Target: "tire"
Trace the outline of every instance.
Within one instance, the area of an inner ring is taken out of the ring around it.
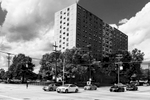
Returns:
[[[60,91],[57,91],[57,93],[60,93]]]
[[[87,90],[85,87],[84,90]]]
[[[65,93],[68,93],[68,89],[67,90],[66,88]]]
[[[76,89],[75,92],[76,94],[78,91],[78,89]]]
[[[53,91],[53,88],[50,88],[49,91]]]
[[[126,90],[123,88],[122,87],[121,92],[124,92]]]

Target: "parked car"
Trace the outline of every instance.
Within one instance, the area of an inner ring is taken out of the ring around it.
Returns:
[[[77,86],[73,84],[65,84],[65,85],[57,87],[56,91],[59,93],[62,92],[66,93],[71,92],[75,92],[76,94],[79,90],[78,86]]]
[[[126,90],[126,85],[124,85],[121,83],[117,84],[116,84],[112,86],[111,85],[110,92],[125,92]]]
[[[128,84],[126,88],[126,90],[131,91],[137,91],[138,89],[138,87],[134,84]]]
[[[91,85],[93,84],[85,86],[84,85],[84,90],[97,90],[97,86],[95,85]]]
[[[51,84],[47,85],[49,86],[44,86],[43,89],[45,91],[56,91],[56,89],[59,85],[60,87],[60,84],[53,83]]]
[[[130,84],[136,84],[134,85],[139,86],[140,85],[138,81],[130,81]]]

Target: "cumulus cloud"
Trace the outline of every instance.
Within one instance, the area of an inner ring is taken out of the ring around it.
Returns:
[[[118,29],[118,26],[115,24],[109,24],[110,26],[115,28]]]
[[[128,22],[128,19],[125,18],[125,19],[120,20],[119,23],[120,24],[124,24]]]
[[[7,13],[3,26],[3,35],[6,35],[8,40],[12,42],[17,41],[17,42],[21,40],[26,41],[32,40],[33,39],[37,37],[39,37],[39,31],[46,28],[52,27],[54,18],[54,13],[59,10],[65,7],[71,5],[69,4],[75,3],[75,0],[23,0],[25,1],[19,0],[1,0],[2,9],[6,10],[7,12]]]
[[[119,29],[128,35],[129,41],[129,50],[131,50],[135,48],[137,48],[144,52],[145,54],[145,58],[150,58],[150,51],[149,53],[150,49],[149,46],[148,46],[150,42],[150,26],[149,28],[150,24],[150,2],[148,3],[143,7],[141,11],[137,12],[136,15],[131,18],[125,23],[119,26]]]
[[[6,57],[4,55],[0,54],[0,62],[1,68],[6,69],[7,67],[6,68],[7,65],[8,64],[3,62],[7,62]]]
[[[54,21],[54,13],[76,2],[76,0],[0,0],[2,9],[6,11],[7,11],[7,13],[3,24],[0,28],[1,29],[0,40],[4,37],[3,41],[0,45],[1,47],[0,49],[15,54],[23,53],[27,56],[29,56],[35,58],[41,58],[43,54],[52,52],[53,47],[52,46],[53,42],[54,42],[53,38],[54,34],[54,27],[53,29]],[[0,64],[2,63],[4,64],[0,66],[7,68],[7,60],[3,55],[2,57],[6,60],[0,60]],[[37,67],[40,61],[33,60]]]

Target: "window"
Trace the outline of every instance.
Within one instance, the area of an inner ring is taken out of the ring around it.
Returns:
[[[69,33],[67,33],[67,36],[69,36]]]
[[[68,42],[66,45],[67,46],[69,46]]]
[[[65,42],[62,43],[65,44]]]
[[[62,19],[62,16],[60,16],[60,19]]]
[[[61,39],[61,34],[60,37]]]
[[[65,49],[65,47],[62,48]]]
[[[67,28],[67,31],[69,31],[69,28]]]
[[[62,32],[60,29],[60,34]]]
[[[61,43],[61,39],[59,42]]]
[[[59,48],[61,48],[61,45],[59,45]]]
[[[69,13],[67,13],[67,16],[69,16]]]
[[[69,18],[67,18],[67,21],[69,21]]]
[[[62,38],[65,39],[65,37]]]
[[[68,41],[69,41],[69,38],[65,39]]]
[[[69,8],[66,10],[69,11],[71,9]]]
[[[62,22],[63,21],[60,21],[60,25]]]
[[[62,33],[65,34],[65,32]]]
[[[62,14],[62,11],[59,13]]]
[[[67,26],[69,26],[69,23],[67,23]]]

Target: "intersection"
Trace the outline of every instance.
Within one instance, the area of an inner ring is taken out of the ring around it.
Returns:
[[[139,91],[135,91],[117,92],[110,92],[109,89],[111,87],[99,87],[98,90],[94,91],[86,91],[82,89],[84,88],[80,88],[78,93],[58,93],[55,91],[46,92],[42,90],[42,86],[29,85],[29,86],[27,89],[25,85],[21,85],[7,84],[0,84],[0,100],[149,100],[150,98],[150,94],[149,96],[150,90],[150,86],[139,86]]]

